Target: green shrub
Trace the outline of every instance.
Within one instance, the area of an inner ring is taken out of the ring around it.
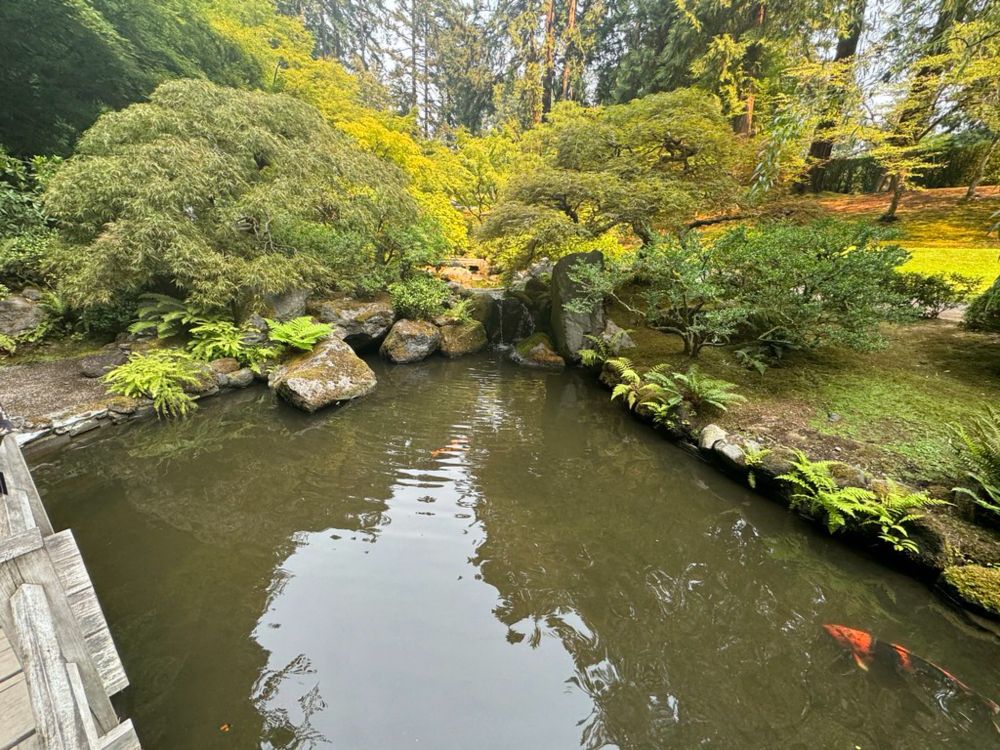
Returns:
[[[994,517],[1000,519],[1000,410],[988,406],[985,413],[974,420],[971,429],[967,430],[961,427],[952,428],[959,443],[959,456],[965,469],[966,477],[971,481],[972,487],[956,487],[955,491],[967,497]]]
[[[452,296],[447,284],[441,279],[425,274],[417,274],[405,280],[391,285],[389,290],[393,306],[400,317],[411,319],[432,319],[444,312],[446,304]]]
[[[0,353],[11,354],[15,354],[17,347],[17,340],[10,336],[5,334],[0,334]]]
[[[192,398],[184,389],[199,383],[202,374],[201,367],[191,355],[181,350],[170,349],[154,351],[144,354],[133,354],[126,363],[116,368],[103,377],[111,392],[131,398],[151,398],[157,414],[161,416],[184,416],[196,406]]]
[[[1000,277],[998,277],[990,288],[971,302],[965,313],[965,325],[972,330],[991,331],[1000,331]]]
[[[579,354],[583,365],[587,367],[600,367],[607,361],[616,356],[621,349],[623,342],[631,334],[631,329],[619,329],[609,336],[600,335],[596,336],[586,334],[585,338],[590,341],[592,347],[580,350]]]
[[[329,336],[333,329],[331,325],[324,323],[318,323],[306,316],[283,322],[267,319],[269,328],[268,335],[270,341],[301,350],[309,351],[320,341]]]
[[[609,296],[646,321],[650,327],[681,338],[686,354],[696,357],[704,347],[747,342],[746,363],[756,367],[765,354],[773,360],[785,351],[833,345],[868,351],[881,345],[880,321],[903,319],[913,314],[908,302],[894,290],[895,269],[907,259],[907,253],[897,246],[881,244],[881,233],[873,227],[825,219],[808,225],[778,224],[730,230],[711,243],[705,243],[693,232],[680,239],[662,238],[644,247],[629,267],[608,263],[604,269],[579,265],[574,270],[574,278],[586,291],[579,304],[587,305]],[[635,292],[626,300],[617,291],[629,283]]]
[[[436,224],[424,222],[402,171],[332,128],[312,106],[289,96],[217,86],[202,80],[172,80],[159,85],[147,101],[105,114],[79,139],[75,155],[58,170],[45,191],[45,209],[58,224],[60,235],[51,255],[62,288],[76,307],[108,302],[121,293],[173,288],[200,307],[242,309],[264,296],[289,289],[344,283],[382,267],[393,280],[435,246]]]
[[[965,303],[979,287],[982,279],[955,273],[943,273],[927,274],[915,272],[897,272],[894,282],[894,290],[915,309],[922,318],[929,319],[937,318],[944,311],[955,308]]]

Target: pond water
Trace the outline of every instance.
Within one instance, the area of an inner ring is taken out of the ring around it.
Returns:
[[[822,536],[779,507],[718,475],[625,415],[594,382],[578,373],[543,373],[516,368],[493,355],[399,367],[372,362],[380,381],[374,395],[338,410],[303,416],[256,389],[207,402],[189,421],[142,424],[98,433],[55,454],[29,457],[55,525],[74,528],[132,682],[121,703],[148,749],[295,748],[481,750],[604,748],[920,748],[996,746],[1000,735],[984,702],[929,667],[907,673],[882,649],[866,671],[822,627],[832,623],[858,628],[940,664],[984,696],[1000,697],[1000,643],[975,630],[921,586]]]

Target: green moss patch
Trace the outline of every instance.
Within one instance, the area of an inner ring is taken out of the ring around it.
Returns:
[[[952,592],[963,600],[996,617],[1000,618],[1000,568],[990,568],[974,565],[947,568],[943,574],[943,581]]]

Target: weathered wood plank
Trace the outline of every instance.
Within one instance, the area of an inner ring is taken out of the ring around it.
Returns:
[[[22,453],[13,435],[7,434],[0,441],[0,471],[3,472],[8,489],[19,489],[26,493],[37,525],[44,536],[50,536],[53,532],[53,528],[47,514]]]
[[[86,741],[86,748],[95,750],[99,747],[98,734],[90,711],[86,710],[87,700],[85,691],[78,667],[72,663],[67,663],[65,666],[73,697],[77,710],[78,718],[82,724]]]
[[[94,713],[101,731],[108,731],[119,723],[105,689],[101,675],[91,655],[90,650],[68,601],[47,551],[43,549],[28,553],[12,561],[0,564],[0,622],[24,664],[24,647],[19,642],[20,633],[15,630],[10,600],[23,584],[38,584],[44,588],[52,618],[52,626],[57,634],[58,643],[64,658],[79,665],[91,709]]]
[[[23,672],[19,672],[14,676],[8,679],[0,687],[0,748],[9,748],[18,746],[35,732],[35,720]]]
[[[3,497],[2,511],[0,515],[4,520],[5,531],[3,536],[10,537],[35,529],[40,530],[34,518],[27,493],[20,489],[11,489],[7,495]]]
[[[2,686],[2,682],[21,671],[20,663],[17,656],[3,631],[0,629],[0,686]]]
[[[23,663],[28,691],[35,717],[37,731],[44,747],[68,750],[86,750],[86,739],[53,623],[53,618],[44,589],[41,585],[23,584],[11,598],[14,623],[23,655]]]
[[[141,746],[133,726],[131,720],[126,720],[116,728],[101,738],[100,750],[141,750]]]
[[[33,528],[0,540],[0,563],[7,562],[30,552],[40,549],[43,545],[41,534],[37,528]]]
[[[95,591],[79,550],[71,531],[65,530],[45,539],[45,545],[64,589],[67,593],[70,606],[77,620],[108,695],[114,695],[129,685],[128,680]]]

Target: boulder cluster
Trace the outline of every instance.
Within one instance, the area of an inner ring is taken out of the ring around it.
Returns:
[[[570,254],[555,264],[542,260],[523,273],[508,290],[455,287],[470,313],[461,317],[445,314],[433,320],[398,319],[388,297],[363,300],[342,296],[312,300],[301,294],[285,295],[268,300],[270,317],[288,319],[306,314],[333,326],[333,333],[310,352],[299,354],[268,372],[269,386],[288,403],[308,412],[368,395],[377,385],[376,375],[359,355],[376,349],[383,358],[394,364],[417,363],[436,353],[451,358],[479,352],[492,344],[509,348],[509,359],[522,366],[541,369],[560,369],[580,360],[580,351],[593,345],[594,338],[623,347],[632,346],[626,335],[606,316],[603,303],[581,304],[584,292],[573,276],[577,264],[604,265],[600,252]]]

